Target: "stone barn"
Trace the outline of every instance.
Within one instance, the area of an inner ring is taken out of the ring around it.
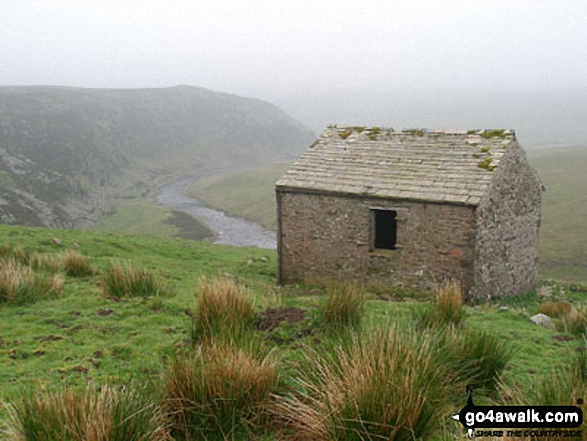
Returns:
[[[467,298],[485,298],[518,295],[533,289],[537,275],[541,185],[512,130],[436,131],[329,126],[276,184],[278,225],[279,282],[285,283],[334,279],[350,279],[417,289],[429,289],[447,279],[459,279]]]

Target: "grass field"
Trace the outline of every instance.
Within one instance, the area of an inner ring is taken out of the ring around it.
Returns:
[[[587,159],[587,146],[572,148],[555,148],[547,150],[530,151],[528,155],[530,161],[538,171],[541,179],[547,190],[543,193],[542,222],[540,244],[541,261],[540,266],[541,277],[566,280],[572,282],[587,282],[587,175],[584,170]],[[201,180],[190,188],[190,194],[215,208],[220,209],[232,215],[246,218],[259,223],[271,229],[276,230],[276,213],[274,185],[289,167],[289,163],[276,163],[261,169],[237,172],[212,177]]]
[[[328,328],[322,312],[325,307],[324,287],[315,286],[294,286],[283,288],[276,286],[276,255],[274,251],[222,246],[180,239],[116,235],[107,233],[43,229],[0,225],[0,236],[8,244],[50,257],[69,248],[81,253],[94,268],[92,274],[76,277],[60,273],[64,281],[63,292],[59,297],[18,306],[0,302],[0,400],[16,402],[29,391],[42,392],[62,390],[67,387],[140,384],[151,383],[162,389],[162,377],[176,357],[200,351],[193,341],[192,318],[196,309],[195,293],[201,276],[227,278],[248,289],[258,322],[269,324],[251,329],[252,341],[260,342],[278,368],[284,388],[278,392],[286,397],[299,386],[300,376],[305,376],[315,360],[307,356],[308,349],[331,355],[347,331]],[[513,301],[465,307],[464,329],[490,332],[511,349],[512,357],[500,374],[506,386],[530,393],[542,379],[547,379],[554,366],[567,365],[578,349],[584,350],[584,339],[566,332],[560,319],[555,321],[559,330],[539,327],[529,321],[529,316],[541,310],[544,300],[532,292],[526,297]],[[417,312],[430,307],[429,302],[399,296],[394,300],[381,300],[367,289],[361,329],[398,327],[408,329],[417,323]],[[105,277],[111,267],[129,261],[136,267],[145,269],[167,287],[164,294],[134,298],[114,298],[104,296]],[[466,395],[460,387],[451,390],[446,414],[437,424],[437,431],[448,430],[452,438],[462,430],[448,419],[451,411],[458,411],[465,403]],[[585,302],[587,287],[552,285],[553,302],[568,301],[577,307]],[[293,308],[281,312],[294,312],[300,320],[268,321],[276,308]],[[261,439],[280,439],[279,429],[266,422]],[[503,400],[499,392],[486,395],[478,394],[479,400]],[[5,408],[0,414],[0,427],[7,422]]]
[[[205,224],[197,219],[184,213],[158,205],[150,199],[138,196],[131,196],[127,198],[119,199],[112,213],[102,217],[96,224],[91,227],[92,231],[111,232],[125,234],[161,237],[180,237],[195,240],[203,240],[213,238],[213,233]]]
[[[585,165],[587,161],[587,145],[583,147],[536,151],[529,154],[530,161],[537,169],[546,190],[543,194],[543,219],[541,229],[541,271],[543,276],[574,281],[587,281],[587,175],[585,171]]]

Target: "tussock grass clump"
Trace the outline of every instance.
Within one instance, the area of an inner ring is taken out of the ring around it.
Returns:
[[[57,254],[49,254],[35,253],[30,255],[27,260],[27,264],[36,270],[54,273],[62,271],[68,276],[73,277],[83,277],[95,274],[95,268],[87,260],[83,255],[76,251],[72,250],[68,250]]]
[[[251,296],[247,290],[230,278],[215,278],[211,279],[201,278],[197,288],[197,307],[192,320],[192,339],[194,343],[201,342],[205,343],[214,340],[232,342],[240,340],[253,330],[256,316]]]
[[[538,312],[542,313],[552,318],[559,318],[571,312],[572,306],[570,302],[564,301],[559,301],[555,302],[547,301],[540,305]]]
[[[60,295],[63,289],[63,280],[58,276],[50,276],[35,273],[30,267],[25,265],[12,257],[5,257],[0,260],[0,303],[8,303],[18,305],[33,303],[38,300],[54,297]]]
[[[421,327],[433,327],[460,326],[464,320],[465,315],[462,292],[459,281],[452,281],[448,280],[443,285],[435,287],[436,301],[434,305],[419,313],[417,317],[417,321]]]
[[[565,331],[576,336],[581,336],[587,332],[587,307],[583,306],[573,307],[562,319],[562,325]]]
[[[62,267],[62,262],[61,255],[57,254],[47,254],[35,253],[30,256],[29,263],[30,267],[36,270],[40,271],[44,271],[52,273],[56,273],[61,271]]]
[[[148,393],[142,389],[127,388],[120,390],[105,386],[99,391],[89,388],[82,391],[67,390],[46,394],[29,394],[20,401],[15,401],[9,404],[9,430],[12,440],[19,441],[61,440],[66,441],[156,441],[171,440],[164,422],[161,410],[153,404]]]
[[[88,262],[84,256],[78,252],[72,250],[68,250],[60,254],[61,265],[66,275],[72,277],[81,277],[90,276],[94,274],[95,270],[92,265]]]
[[[291,424],[296,440],[400,440],[429,439],[447,410],[449,388],[446,371],[436,363],[429,343],[411,335],[407,336],[392,328],[368,332],[359,338],[355,335],[349,345],[339,346],[330,354],[320,354],[310,350],[305,358],[309,368],[300,373],[299,384],[302,391],[299,395],[279,399],[276,412]]]
[[[0,246],[0,259],[12,259],[22,264],[27,265],[29,264],[30,256],[29,252],[19,247],[14,247],[5,243]]]
[[[571,405],[578,405],[578,400],[587,401],[587,352],[579,351],[566,364],[553,369],[550,374],[540,379],[532,389],[509,388],[502,385],[501,393],[504,404],[512,405],[548,405],[552,406]],[[561,436],[555,437],[544,436],[539,438],[523,438],[527,440],[541,440],[546,441],[559,440]],[[583,437],[579,436],[574,438],[570,436],[566,439],[580,441]],[[585,432],[585,422],[581,428]],[[514,438],[504,438],[509,440]]]
[[[329,326],[334,328],[345,327],[355,328],[359,326],[363,315],[365,298],[364,293],[360,287],[355,283],[333,283],[327,287],[327,293],[326,302],[323,311],[324,322]]]
[[[167,286],[146,269],[133,267],[129,262],[124,265],[115,265],[103,276],[104,290],[104,294],[109,297],[120,299],[126,297],[147,297],[165,295],[169,294],[169,290]]]
[[[267,416],[272,397],[278,390],[280,379],[276,363],[270,359],[269,355],[262,357],[254,356],[251,351],[231,345],[221,344],[213,346],[201,346],[193,356],[174,359],[165,376],[165,381],[167,396],[164,403],[170,423],[172,435],[181,439],[203,439],[207,440],[250,439],[249,435],[257,429]]]
[[[513,356],[513,350],[507,342],[485,331],[479,331],[470,329],[464,330],[452,327],[442,331],[438,330],[436,334],[422,336],[434,342],[435,357],[439,363],[447,367],[454,380],[462,384],[467,384],[476,389],[480,389],[491,393],[496,391],[501,374],[507,364]]]

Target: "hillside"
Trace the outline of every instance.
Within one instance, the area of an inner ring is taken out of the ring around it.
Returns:
[[[312,140],[313,134],[274,105],[258,100],[214,92],[200,88],[183,86],[165,89],[137,89],[127,90],[83,89],[64,87],[0,87],[0,221],[13,224],[65,227],[73,226],[73,220],[100,209],[105,194],[114,193],[123,186],[131,187],[138,181],[148,182],[165,174],[176,172],[192,172],[210,168],[249,164],[295,156]]]
[[[545,191],[542,196],[542,219],[540,243],[540,250],[541,268],[543,275],[557,279],[563,279],[573,281],[587,282],[587,214],[587,177],[585,173],[585,165],[587,161],[587,146],[580,147],[544,149],[529,153],[529,160],[536,168],[545,187]]]
[[[215,245],[180,239],[128,236],[71,230],[58,230],[0,225],[0,294],[0,438],[4,439],[9,413],[7,402],[17,405],[30,394],[40,398],[51,392],[85,390],[90,394],[106,385],[118,390],[130,391],[147,383],[154,387],[144,391],[146,402],[137,414],[157,406],[170,384],[164,381],[174,360],[202,356],[205,347],[194,330],[198,323],[197,292],[202,298],[202,276],[236,282],[240,293],[254,305],[254,326],[247,325],[245,338],[233,342],[260,356],[269,353],[282,381],[274,393],[287,398],[308,372],[318,372],[311,360],[340,354],[345,341],[363,345],[373,335],[387,336],[390,329],[408,339],[416,335],[434,339],[444,349],[431,353],[440,378],[458,378],[454,371],[462,362],[463,382],[452,383],[442,402],[442,414],[433,420],[433,430],[457,439],[462,430],[449,417],[465,403],[465,380],[486,381],[491,399],[511,404],[510,392],[523,393],[521,403],[545,404],[539,394],[542,385],[563,385],[563,377],[553,377],[553,366],[564,366],[584,349],[584,322],[576,333],[564,320],[569,311],[583,311],[586,286],[547,285],[553,296],[547,300],[536,295],[464,307],[460,332],[446,332],[446,340],[418,325],[418,320],[432,305],[421,293],[411,298],[407,292],[382,291],[380,287],[364,293],[366,299],[358,312],[362,325],[351,334],[348,324],[327,321],[328,299],[322,286],[275,286],[277,259],[275,251]],[[137,292],[130,285],[120,298],[108,291],[112,271],[129,265],[154,278],[160,288]],[[48,279],[59,282],[51,296],[42,290],[22,288],[13,299],[7,279],[16,268],[23,277],[18,283],[24,286],[33,275],[35,281]],[[232,439],[281,439],[281,425],[269,418],[256,432],[260,436],[236,436]],[[532,314],[559,307],[554,330],[537,326],[528,319]],[[431,400],[436,392],[416,382],[415,390],[391,401],[394,405],[424,396]],[[356,377],[346,375],[342,384],[351,387],[353,378],[366,378],[380,369],[366,369],[361,361]],[[221,315],[222,323],[217,336],[219,340],[230,334],[231,314]],[[229,377],[226,395],[215,395],[229,401],[239,394]],[[410,371],[419,372],[429,363],[410,359],[405,363],[415,363]],[[195,372],[194,377],[212,386],[213,372],[200,376]],[[402,369],[389,384],[406,384]],[[474,398],[482,403],[487,399],[483,388],[478,388]],[[506,388],[495,390],[495,375],[499,375]],[[240,358],[231,373],[247,370]],[[30,421],[46,416],[36,411]],[[245,381],[246,397],[254,397]],[[385,366],[398,357],[385,357]],[[53,435],[34,439],[62,439]],[[557,394],[557,404],[566,404]],[[370,409],[388,409],[377,404]],[[246,376],[253,382],[257,375]]]
[[[546,189],[542,196],[542,220],[540,244],[540,264],[541,276],[578,282],[587,282],[587,190],[587,179],[584,172],[584,168],[587,161],[587,148],[579,146],[572,148],[553,148],[528,151],[528,158],[537,171]],[[190,187],[188,191],[190,195],[232,215],[249,219],[276,231],[276,208],[274,192],[274,184],[285,172],[291,163],[281,162],[253,170],[233,172],[201,179]]]

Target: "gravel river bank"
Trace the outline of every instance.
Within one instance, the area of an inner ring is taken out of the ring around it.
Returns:
[[[253,246],[261,248],[276,249],[276,233],[266,229],[256,224],[246,220],[229,216],[220,211],[208,207],[198,200],[183,193],[184,188],[197,180],[197,177],[189,177],[171,182],[160,189],[154,197],[157,203],[166,207],[181,211],[196,217],[205,223],[214,232],[216,237],[213,243],[240,246]]]

